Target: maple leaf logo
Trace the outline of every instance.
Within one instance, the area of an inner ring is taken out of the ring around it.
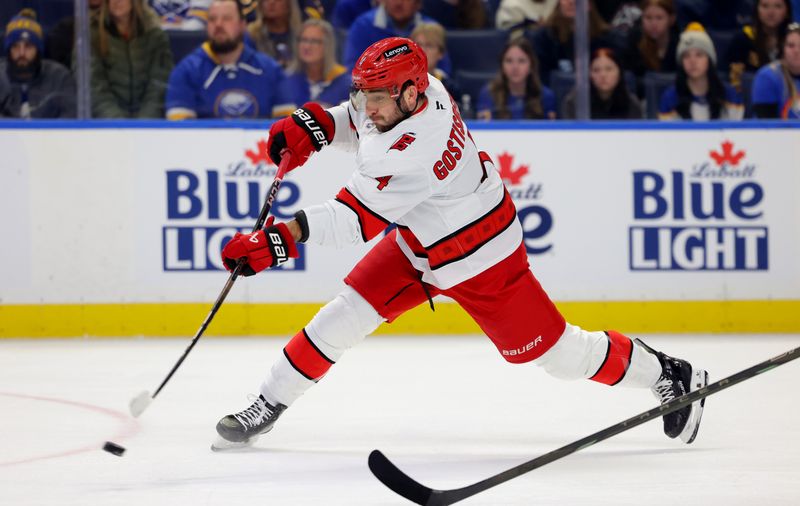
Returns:
[[[252,165],[256,166],[259,165],[259,162],[263,162],[267,164],[272,164],[271,160],[268,155],[267,146],[267,141],[262,139],[257,142],[257,151],[249,150],[249,149],[245,152],[245,156],[251,161]]]
[[[714,159],[718,166],[722,166],[726,162],[733,167],[739,164],[739,163],[746,154],[744,150],[740,150],[734,153],[734,144],[726,139],[721,145],[722,149],[721,153],[713,150],[709,152],[710,157]]]
[[[509,185],[515,185],[520,183],[522,178],[529,173],[529,165],[520,165],[514,170],[514,156],[506,152],[498,155],[499,169],[499,173],[502,180]]]

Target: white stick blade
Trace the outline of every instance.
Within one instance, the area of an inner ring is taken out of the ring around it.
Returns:
[[[143,391],[140,393],[130,401],[129,406],[130,412],[133,417],[138,417],[142,414],[152,401],[152,397],[148,391]]]

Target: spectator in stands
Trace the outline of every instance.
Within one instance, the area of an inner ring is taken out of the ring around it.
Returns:
[[[711,119],[738,120],[743,118],[744,110],[741,97],[731,85],[722,82],[715,69],[717,56],[713,42],[699,23],[691,23],[681,35],[677,51],[678,67],[675,84],[665,90],[662,96],[659,111],[659,120],[680,119],[705,120]]]
[[[520,30],[530,29],[540,24],[550,16],[558,3],[558,0],[501,0],[495,18],[495,22],[497,29],[511,30],[513,38],[521,34]]]
[[[11,100],[11,86],[6,75],[0,73],[0,111],[5,110]]]
[[[747,25],[737,32],[731,43],[728,54],[729,68],[729,82],[740,91],[742,74],[746,72],[753,72],[779,58],[781,45],[786,34],[787,27],[792,20],[791,6],[787,0],[757,0],[752,25]]]
[[[628,90],[623,74],[623,69],[620,61],[612,49],[608,48],[601,48],[593,52],[590,65],[590,81],[591,119],[643,119],[643,108],[635,95]],[[572,119],[576,117],[575,104],[577,91],[573,90],[565,97],[562,109],[565,118]]]
[[[487,27],[487,16],[486,7],[483,0],[424,0],[423,5],[422,12],[447,29],[481,29]]]
[[[559,0],[554,11],[541,27],[533,31],[531,35],[532,43],[539,61],[539,72],[542,82],[549,82],[550,73],[555,70],[570,72],[574,71],[574,28],[576,9],[576,0]],[[592,48],[605,47],[618,47],[614,35],[609,32],[608,27],[596,10],[593,0],[589,0],[589,16],[590,44]]]
[[[627,45],[626,66],[636,76],[640,83],[642,78],[646,72],[660,72],[669,73],[677,71],[677,60],[676,53],[680,33],[676,24],[675,8],[672,0],[644,0],[641,4],[642,12],[641,23],[629,33]],[[640,97],[644,90],[640,89],[639,93]]]
[[[293,60],[295,49],[295,43],[302,23],[300,6],[297,0],[259,0],[257,15],[257,20],[248,27],[249,34],[258,50],[270,56],[284,68],[288,67]]]
[[[642,13],[642,9],[638,0],[601,0],[596,3],[598,12],[605,22],[615,31],[624,35],[628,33],[633,27],[637,25]]]
[[[327,12],[325,4],[322,0],[303,0],[301,3],[301,9],[303,13],[303,19],[323,19],[327,20]],[[331,7],[335,0],[324,0],[329,3],[328,7]]]
[[[333,28],[327,21],[318,19],[308,19],[303,23],[299,33],[295,58],[290,68],[291,72],[288,77],[288,87],[291,91],[294,104],[303,104],[310,101],[318,102],[325,108],[337,105],[348,99],[351,83],[351,76],[345,67],[336,61],[336,40]]]
[[[783,46],[783,55],[782,59],[767,65],[759,70],[754,79],[752,95],[753,112],[757,118],[775,118],[800,120],[800,24],[795,22],[789,25]]]
[[[74,81],[69,70],[61,64],[42,57],[44,47],[41,27],[36,18],[36,13],[30,9],[24,9],[17,15],[5,27],[4,50],[5,58],[0,59],[0,72],[5,78],[6,95],[0,110],[0,116],[20,118],[74,118],[76,113],[76,90]]]
[[[75,18],[71,16],[60,19],[48,32],[45,39],[45,49],[44,54],[46,58],[53,60],[63,65],[68,68],[72,68],[72,56],[74,43],[75,25]],[[99,13],[102,0],[88,0],[88,4],[90,11],[90,18],[92,22]]]
[[[501,67],[497,76],[481,90],[476,107],[478,119],[555,119],[557,106],[554,92],[541,84],[537,69],[538,61],[530,43],[524,36],[508,42],[500,57]]]
[[[208,6],[211,0],[148,0],[150,7],[154,10],[161,20],[161,25],[164,30],[204,30],[206,26],[207,14]]]
[[[332,16],[332,23],[335,28],[341,30],[348,30],[356,19],[361,15],[381,4],[379,0],[336,0]]]
[[[92,109],[94,117],[107,118],[152,118],[163,117],[164,97],[168,77],[173,65],[173,61],[169,41],[154,12],[140,0],[103,0],[100,13],[92,26]]]
[[[437,23],[421,22],[414,30],[409,37],[420,46],[426,54],[428,65],[428,72],[442,82],[449,93],[457,99],[460,99],[461,93],[458,85],[439,65],[446,53],[446,45],[445,41],[446,34],[444,28]]]
[[[678,0],[677,4],[678,10],[678,20],[679,26],[688,26],[691,22],[696,22],[710,29],[719,30],[737,30],[751,21],[750,15],[753,10],[753,6],[756,0]]]
[[[166,101],[167,118],[173,120],[193,118],[265,118],[289,115],[295,109],[282,68],[270,57],[243,44],[246,25],[245,19],[237,0],[212,0],[209,9],[207,33],[209,40],[181,61],[170,75]]]
[[[369,45],[384,38],[399,36],[408,38],[410,34],[419,22],[435,22],[430,18],[421,14],[420,9],[422,5],[422,0],[383,0],[381,5],[359,16],[353,23],[348,33],[344,55],[344,64],[351,68],[356,60]]]

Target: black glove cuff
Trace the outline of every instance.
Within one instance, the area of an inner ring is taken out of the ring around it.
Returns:
[[[307,218],[305,212],[301,210],[295,213],[294,217],[298,224],[301,230],[301,236],[297,242],[304,243],[307,241],[309,235],[309,231]]]
[[[327,134],[313,113],[308,109],[300,107],[292,113],[292,118],[295,123],[304,130],[314,146],[315,151],[319,152],[323,146],[328,146],[330,141]]]
[[[265,238],[267,247],[269,248],[272,259],[271,267],[275,267],[284,263],[290,259],[289,253],[289,249],[280,228],[277,226],[271,226],[264,229]]]

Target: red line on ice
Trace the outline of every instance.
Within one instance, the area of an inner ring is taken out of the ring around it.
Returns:
[[[110,440],[117,442],[125,440],[137,433],[140,428],[138,422],[125,413],[85,403],[61,399],[30,395],[18,394],[6,392],[0,392],[0,396],[22,399],[55,403],[78,408],[102,414],[116,419],[122,423],[122,426],[117,433],[112,436]],[[102,442],[56,453],[43,455],[12,461],[4,462],[0,461],[0,467],[4,467],[40,461],[50,459],[64,457],[101,449]]]

